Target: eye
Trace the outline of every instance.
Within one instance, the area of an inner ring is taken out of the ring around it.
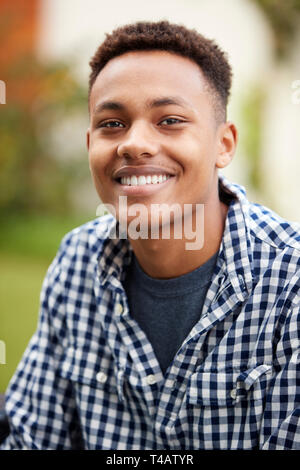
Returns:
[[[167,125],[171,125],[180,123],[184,122],[182,120],[175,118],[167,118],[165,119],[159,123],[162,124],[166,123]]]
[[[100,123],[98,127],[103,128],[115,128],[124,127],[124,125],[120,122],[115,120],[113,121],[108,121]]]

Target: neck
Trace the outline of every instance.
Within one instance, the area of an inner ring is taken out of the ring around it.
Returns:
[[[161,279],[167,279],[177,277],[192,271],[203,264],[219,250],[223,234],[228,207],[217,199],[216,204],[205,205],[203,218],[200,219],[203,226],[203,242],[202,247],[196,247],[200,243],[194,244],[195,250],[190,248],[193,244],[193,240],[186,238],[184,230],[182,230],[183,236],[179,239],[174,238],[166,239],[162,238],[156,239],[140,239],[134,240],[129,238],[133,251],[145,273],[154,278]],[[192,227],[199,227],[199,220],[197,220],[197,214],[193,213],[192,216],[193,220]]]

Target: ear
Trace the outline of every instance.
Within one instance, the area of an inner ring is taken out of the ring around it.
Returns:
[[[218,134],[218,151],[217,155],[216,164],[217,168],[223,168],[227,166],[231,161],[234,155],[237,144],[237,130],[235,125],[231,122],[226,122],[219,127]]]
[[[87,130],[86,137],[86,141],[87,149],[89,152],[90,140],[90,128],[88,128]]]

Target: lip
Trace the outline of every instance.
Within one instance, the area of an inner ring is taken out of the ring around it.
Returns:
[[[141,175],[166,175],[175,176],[175,174],[173,170],[158,166],[141,165],[139,166],[124,166],[117,170],[113,173],[113,180],[117,180],[124,176]],[[164,183],[159,183],[162,184]]]
[[[137,185],[133,186],[129,185],[123,185],[117,181],[115,181],[116,186],[117,184],[118,189],[122,195],[133,196],[146,196],[151,195],[165,188],[168,184],[173,184],[175,179],[175,175],[169,178],[163,182],[161,183],[153,184]]]

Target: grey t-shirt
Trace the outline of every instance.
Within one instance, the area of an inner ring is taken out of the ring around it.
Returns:
[[[199,321],[203,305],[216,262],[218,252],[203,265],[188,273],[175,278],[163,280],[150,277],[143,271],[134,254],[130,265],[127,270],[125,279],[123,283],[127,296],[131,315],[141,327],[150,341],[163,373],[165,373],[183,342],[195,324]]]

